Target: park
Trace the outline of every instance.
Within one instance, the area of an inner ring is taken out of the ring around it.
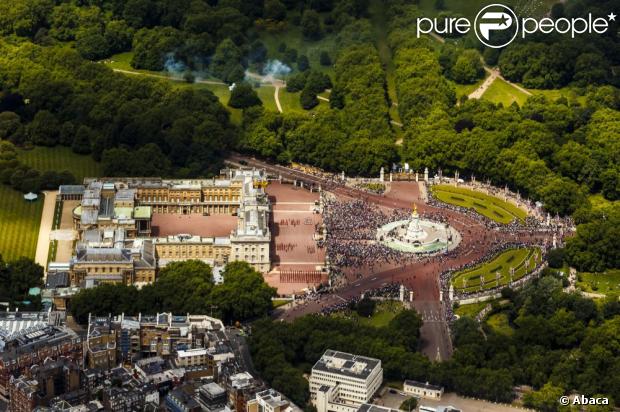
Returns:
[[[509,201],[477,191],[472,190],[467,188],[444,185],[434,185],[431,190],[433,195],[440,201],[474,210],[478,213],[498,223],[507,224],[515,220],[523,222],[526,216],[526,212]]]
[[[511,249],[500,254],[489,261],[467,270],[456,272],[452,278],[451,282],[456,291],[463,293],[472,292],[493,288],[500,288],[503,286],[508,286],[513,282],[518,280],[528,273],[540,261],[541,257],[540,250],[533,248],[527,248],[523,249]]]

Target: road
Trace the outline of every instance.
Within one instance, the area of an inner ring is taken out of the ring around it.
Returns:
[[[179,81],[186,81],[182,77],[174,76],[161,75],[152,73],[147,73],[129,70],[113,68],[112,70],[115,72],[132,75],[143,76],[162,79],[168,80]],[[194,83],[204,84],[219,85],[227,85],[226,83],[218,81],[195,79]]]
[[[251,375],[255,377],[259,376],[257,372],[254,367],[247,343],[246,342],[245,337],[241,335],[241,331],[239,329],[232,327],[227,327],[226,333],[228,337],[234,353],[236,358],[243,370],[248,371]]]
[[[59,191],[44,191],[44,202],[39,232],[35,257],[35,262],[45,268],[45,274],[46,272],[50,241],[50,235],[54,221],[54,214],[56,202],[56,197]]]
[[[320,312],[325,308],[351,298],[360,296],[364,291],[377,288],[389,282],[402,283],[414,292],[414,305],[424,318],[425,322],[422,331],[422,351],[431,359],[446,359],[450,357],[452,349],[447,330],[447,325],[442,314],[444,309],[439,299],[439,274],[447,270],[460,267],[472,261],[483,258],[489,254],[494,244],[505,244],[518,242],[526,244],[541,244],[545,241],[550,242],[550,234],[546,232],[534,232],[521,233],[493,230],[487,228],[473,217],[449,210],[436,208],[425,203],[417,185],[412,185],[407,182],[392,182],[390,192],[385,195],[374,195],[351,188],[342,186],[332,187],[327,190],[341,198],[361,199],[386,209],[409,209],[414,202],[421,214],[441,212],[461,235],[460,253],[429,258],[406,264],[383,265],[365,277],[350,282],[335,292],[320,299],[302,303],[286,311],[280,312],[280,319],[291,320],[307,314]],[[322,187],[327,189],[328,183],[321,178],[282,166],[268,163],[252,158],[239,155],[231,155],[228,160],[234,164],[243,162],[247,165],[265,169],[272,174],[304,182],[304,186]]]

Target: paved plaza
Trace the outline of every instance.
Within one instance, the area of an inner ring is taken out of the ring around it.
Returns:
[[[154,237],[160,237],[173,236],[181,234],[185,234],[204,237],[222,237],[229,236],[231,232],[236,228],[237,222],[237,216],[222,214],[216,214],[208,216],[196,213],[192,214],[176,214],[154,213],[152,217],[152,231]]]

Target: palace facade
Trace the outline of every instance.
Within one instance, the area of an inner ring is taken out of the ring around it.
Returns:
[[[158,269],[171,262],[195,259],[204,261],[214,266],[222,266],[231,261],[246,261],[263,274],[270,270],[270,248],[271,234],[269,228],[270,203],[264,189],[268,183],[264,171],[252,169],[228,169],[222,171],[220,178],[195,180],[166,180],[159,178],[115,178],[85,179],[84,185],[60,186],[59,200],[79,200],[80,204],[73,211],[73,226],[78,235],[74,255],[69,263],[71,284],[89,287],[101,283],[147,284],[154,281]],[[213,215],[232,215],[237,217],[237,225],[228,236],[208,237],[184,233],[158,237],[154,234],[152,222],[154,214],[194,215],[196,219]]]

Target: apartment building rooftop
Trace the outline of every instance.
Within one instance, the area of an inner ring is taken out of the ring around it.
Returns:
[[[372,358],[331,350],[327,350],[315,364],[312,369],[313,370],[338,374],[360,379],[366,379],[380,363],[380,360]]]

